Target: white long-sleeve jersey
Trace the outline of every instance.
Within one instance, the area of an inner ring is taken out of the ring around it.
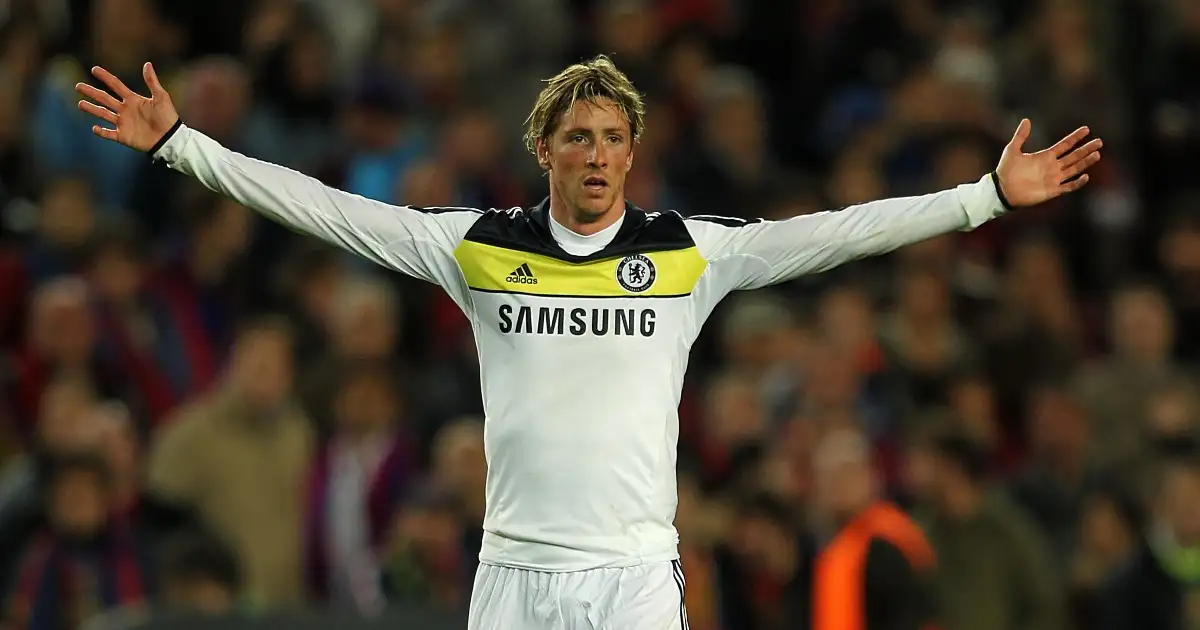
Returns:
[[[296,172],[234,153],[198,132],[179,125],[153,157],[286,226],[328,241],[395,271],[441,285],[469,317],[477,341],[485,412],[485,439],[488,467],[482,562],[541,571],[573,571],[677,559],[676,504],[677,409],[690,348],[714,306],[732,290],[759,288],[914,243],[946,232],[971,229],[1005,211],[991,178],[929,195],[885,200],[774,222],[644,212],[628,204],[620,223],[588,239],[569,232],[550,219],[547,202],[530,209],[489,210],[393,206],[337,190]]]

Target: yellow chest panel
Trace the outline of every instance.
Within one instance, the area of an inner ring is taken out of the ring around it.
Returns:
[[[454,254],[469,287],[478,291],[566,297],[676,297],[690,294],[708,266],[695,247],[666,251],[647,252],[578,263],[564,261],[547,256],[464,240],[456,249]]]

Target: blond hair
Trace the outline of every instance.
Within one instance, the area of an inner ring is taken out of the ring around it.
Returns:
[[[525,122],[524,142],[529,151],[536,154],[536,144],[538,140],[546,140],[552,135],[561,117],[572,109],[577,101],[582,100],[595,104],[604,99],[611,100],[628,120],[634,141],[639,138],[643,130],[645,109],[642,97],[627,76],[617,68],[607,56],[600,55],[591,60],[570,66],[546,82],[546,87],[539,93],[531,112]]]

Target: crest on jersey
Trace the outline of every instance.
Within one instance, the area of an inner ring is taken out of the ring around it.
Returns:
[[[633,254],[621,260],[616,269],[616,278],[621,287],[632,293],[640,293],[651,287],[656,279],[656,270],[654,264],[648,257],[638,254]]]

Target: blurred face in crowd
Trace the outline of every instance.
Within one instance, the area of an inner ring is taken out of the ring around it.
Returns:
[[[333,339],[337,353],[344,358],[374,359],[386,357],[396,347],[398,315],[392,303],[379,295],[372,295],[352,287],[339,297],[340,302],[335,308]]]
[[[602,12],[602,19],[598,21],[600,31],[598,39],[602,44],[602,50],[610,51],[621,59],[643,59],[650,55],[657,42],[656,21],[643,2],[617,1],[609,2]]]
[[[339,257],[334,256],[303,277],[299,278],[298,297],[306,313],[313,321],[327,327],[331,326],[335,299],[346,278],[346,271]]]
[[[219,139],[227,139],[235,134],[241,125],[250,100],[250,82],[245,70],[240,64],[231,60],[202,62],[188,70],[180,96],[180,112],[189,121],[189,125]]]
[[[1146,416],[1149,430],[1152,436],[1160,437],[1183,436],[1194,432],[1197,426],[1197,406],[1194,394],[1183,386],[1158,392],[1149,401]]]
[[[1159,249],[1160,260],[1170,276],[1175,290],[1181,290],[1190,302],[1189,306],[1195,306],[1197,299],[1200,299],[1200,226],[1190,223],[1174,227],[1163,236]],[[1200,2],[1195,3],[1200,7]]]
[[[444,207],[454,205],[456,197],[454,173],[441,162],[430,160],[416,165],[408,169],[404,177],[400,182],[400,190],[396,195],[396,199],[403,199],[405,204],[418,207]]]
[[[1043,325],[1069,325],[1071,316],[1069,297],[1066,290],[1067,284],[1061,254],[1053,244],[1046,242],[1028,242],[1015,247],[1007,273],[1007,293],[1012,307],[1032,316]]]
[[[998,438],[995,413],[995,399],[991,388],[987,381],[979,379],[969,379],[957,383],[951,391],[951,404],[956,418],[971,435],[987,444],[994,444]]]
[[[1171,530],[1180,545],[1191,546],[1200,545],[1200,471],[1192,467],[1173,465],[1164,473],[1158,507],[1158,515]]]
[[[385,429],[396,421],[398,412],[397,394],[386,376],[380,373],[367,372],[352,379],[342,387],[336,401],[336,416],[339,429],[351,435],[366,435]]]
[[[10,29],[2,48],[0,63],[13,73],[13,79],[23,84],[32,79],[42,68],[45,44],[38,24],[34,19],[21,22],[10,20],[8,25]],[[11,101],[14,110],[0,115],[0,121],[6,115],[21,116],[20,105],[21,90],[15,86],[6,88],[0,100],[0,109],[7,109]],[[4,129],[0,130],[0,142],[6,142],[12,139],[7,133],[18,129]],[[0,122],[0,128],[4,127],[5,123]]]
[[[1155,291],[1143,289],[1122,291],[1113,301],[1111,315],[1111,335],[1114,352],[1120,357],[1138,362],[1156,363],[1167,359],[1173,342],[1173,323],[1163,296]]]
[[[105,32],[122,41],[144,41],[153,25],[153,17],[149,0],[99,0],[93,4],[93,16],[96,32]]]
[[[267,412],[276,411],[288,401],[291,391],[293,375],[293,363],[291,341],[287,333],[269,328],[260,328],[243,333],[235,344],[231,375],[232,382],[245,402],[255,409]]]
[[[246,207],[223,197],[219,202],[215,213],[199,232],[196,244],[203,250],[206,257],[228,264],[239,257],[245,250],[249,242],[252,224],[250,215]]]
[[[624,203],[626,178],[633,164],[634,140],[629,121],[616,104],[608,99],[599,99],[595,103],[580,99],[564,114],[549,139],[537,141],[537,152],[541,165],[549,170],[550,186],[555,196],[563,201],[572,220],[584,224],[593,223]]]
[[[76,279],[63,279],[44,286],[34,297],[30,322],[31,343],[41,356],[57,366],[81,369],[91,357],[95,336],[94,325],[89,307],[87,287],[83,282]]]
[[[130,252],[120,247],[108,247],[98,253],[94,261],[90,276],[90,280],[102,299],[111,304],[127,304],[134,300],[141,290],[144,279],[144,266],[141,260]]]
[[[808,368],[805,374],[804,389],[805,403],[825,411],[853,408],[857,402],[861,387],[861,376],[854,355],[828,344],[817,344],[808,356]]]
[[[99,534],[105,526],[109,512],[108,489],[107,482],[99,472],[80,468],[61,472],[49,490],[49,516],[56,533],[65,538],[79,540],[87,540]]]
[[[821,335],[832,346],[850,351],[858,351],[874,340],[875,330],[872,304],[869,297],[865,292],[852,288],[838,288],[825,295],[821,301],[818,316]]]
[[[666,53],[665,69],[667,82],[678,95],[693,102],[697,100],[703,88],[704,79],[711,64],[711,54],[703,41],[695,38],[678,40]]]
[[[946,284],[931,271],[911,270],[903,276],[900,300],[900,310],[909,322],[916,325],[929,325],[943,322],[948,314],[949,303]]]
[[[1082,407],[1065,392],[1054,388],[1046,388],[1035,392],[1031,398],[1029,416],[1031,445],[1036,453],[1055,459],[1065,457],[1077,462],[1087,448],[1088,443],[1087,424]]]
[[[851,518],[875,499],[877,482],[873,471],[869,444],[860,433],[852,430],[836,430],[829,433],[818,442],[814,458],[814,486],[816,506],[821,514],[838,522]]]
[[[877,199],[884,197],[885,188],[881,174],[873,161],[867,156],[850,153],[839,159],[827,188],[829,197],[835,207],[844,207]]]
[[[1096,494],[1088,497],[1083,507],[1081,521],[1081,537],[1085,548],[1108,557],[1118,557],[1128,552],[1132,546],[1136,535],[1132,528],[1132,524],[1127,521],[1111,498]]]
[[[765,123],[761,105],[754,93],[740,93],[723,99],[712,107],[705,120],[706,131],[713,148],[727,159],[736,161],[753,160],[760,158],[764,150]]]
[[[947,111],[948,103],[956,102],[946,98],[947,85],[932,72],[925,71],[912,73],[893,93],[892,104],[894,115],[899,123],[917,129],[921,129],[939,125],[949,116]],[[971,179],[977,179],[974,175]]]
[[[979,174],[989,172],[992,167],[992,157],[977,144],[968,142],[952,144],[937,154],[935,173],[937,173],[936,189],[948,189],[962,183],[974,181],[979,179]]]
[[[316,96],[329,88],[333,53],[329,40],[318,30],[310,28],[299,34],[291,45],[288,57],[288,69],[292,87],[301,95]]]
[[[706,427],[716,443],[733,446],[757,439],[761,435],[765,422],[765,415],[756,390],[750,380],[732,376],[721,380],[710,390],[706,414]]]
[[[461,36],[455,29],[445,26],[434,26],[419,30],[410,45],[408,74],[416,83],[427,98],[435,99],[452,97],[461,83],[462,67],[462,47]]]
[[[448,127],[445,140],[447,157],[454,167],[463,172],[477,175],[486,173],[496,167],[501,159],[502,147],[501,135],[494,119],[484,110],[471,110],[458,115]]]
[[[42,448],[49,453],[59,453],[80,450],[92,446],[100,436],[92,413],[95,400],[91,391],[83,382],[72,380],[60,380],[50,384],[44,391],[40,402],[37,429],[38,438]]]
[[[86,180],[69,178],[55,181],[49,185],[41,200],[39,232],[41,236],[47,243],[60,247],[73,248],[84,244],[91,235],[94,228],[94,211],[92,206],[91,189]]]

